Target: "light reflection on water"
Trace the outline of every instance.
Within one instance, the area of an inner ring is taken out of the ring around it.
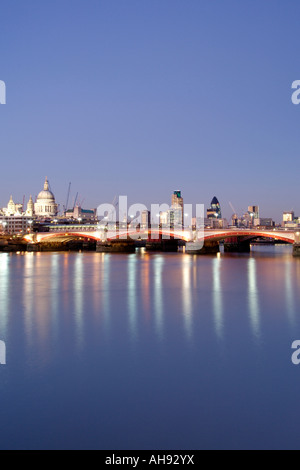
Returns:
[[[158,336],[161,340],[163,337],[163,313],[164,315],[163,302],[164,289],[163,284],[163,271],[165,259],[164,255],[156,255],[154,259],[154,292],[153,291],[154,299],[154,312],[156,328]]]
[[[225,313],[226,306],[223,299],[224,283],[226,276],[226,264],[231,257],[221,254],[210,257],[204,273],[202,262],[203,257],[180,255],[148,254],[143,251],[139,254],[118,257],[110,254],[58,254],[25,253],[21,267],[23,271],[21,276],[24,310],[25,331],[28,342],[31,343],[33,331],[37,326],[42,336],[47,335],[50,329],[54,336],[58,338],[59,322],[64,313],[73,307],[75,335],[80,346],[84,340],[84,328],[87,306],[97,320],[101,315],[101,322],[108,331],[112,313],[111,302],[116,291],[122,291],[123,307],[128,313],[129,330],[133,339],[139,336],[138,322],[149,323],[151,313],[156,327],[157,337],[163,339],[165,316],[171,313],[166,307],[165,295],[174,283],[172,291],[172,305],[176,304],[182,314],[185,335],[187,340],[191,339],[193,332],[193,316],[197,314],[196,303],[199,287],[205,287],[211,292],[212,298],[211,309],[216,337],[222,339],[224,332]],[[257,277],[258,263],[266,261],[268,253],[259,252],[243,258],[247,283],[247,292],[248,314],[253,335],[257,340],[261,335],[260,312],[259,300],[261,288]],[[295,276],[300,274],[297,262],[283,252],[283,256],[279,258],[282,268],[281,275],[285,286],[286,313],[292,325],[295,320]],[[10,264],[14,261],[14,255],[2,254],[0,258],[0,300],[1,310],[0,323],[2,335],[6,332],[9,311],[11,271],[16,267]],[[276,258],[270,254],[269,258],[276,263]],[[116,271],[122,282],[116,281]],[[122,290],[126,283],[128,292]],[[167,264],[171,258],[173,264]],[[124,302],[127,297],[127,306]]]
[[[1,313],[0,320],[0,331],[4,336],[6,333],[8,319],[9,305],[10,298],[8,294],[10,285],[10,272],[9,268],[10,258],[8,254],[2,254],[0,262],[0,309]]]
[[[94,320],[100,319],[108,333],[111,321],[112,307],[111,302],[117,292],[123,300],[123,309],[127,310],[129,331],[132,338],[139,337],[139,321],[150,325],[152,314],[158,339],[164,338],[164,324],[171,311],[166,308],[168,303],[165,299],[169,288],[174,284],[172,291],[172,309],[176,305],[181,311],[186,339],[190,340],[193,335],[193,317],[197,312],[197,306],[199,287],[206,287],[212,294],[211,312],[216,336],[219,340],[223,338],[226,307],[223,296],[226,271],[231,272],[232,268],[228,263],[231,255],[221,254],[206,258],[210,261],[203,272],[202,257],[181,255],[148,254],[143,251],[138,254],[119,257],[108,254],[58,254],[25,253],[22,258],[20,281],[24,284],[18,295],[23,294],[25,332],[27,343],[32,344],[33,331],[37,329],[41,338],[48,335],[51,329],[54,337],[58,338],[61,318],[73,305],[75,335],[79,346],[84,342],[84,324],[86,320],[87,308],[93,312]],[[247,283],[247,306],[253,338],[259,339],[261,332],[260,292],[264,290],[258,277],[259,263],[270,261],[281,264],[281,275],[283,282],[287,316],[292,327],[296,320],[295,277],[300,275],[299,262],[291,258],[291,254],[285,246],[277,261],[270,250],[265,252],[259,248],[247,257],[243,258]],[[0,325],[2,337],[6,332],[10,308],[12,286],[10,281],[14,268],[14,255],[0,254],[0,304],[1,308]],[[117,289],[112,287],[116,284],[116,271],[123,282],[117,281]],[[168,265],[170,259],[177,262]],[[127,292],[121,290],[126,286]],[[127,306],[124,302],[127,297]],[[211,285],[209,282],[211,272]]]
[[[222,285],[221,274],[222,260],[221,256],[217,256],[213,261],[213,284],[212,288],[213,298],[213,310],[215,326],[216,333],[219,338],[222,338],[223,334],[224,324],[223,314],[222,293]]]
[[[52,256],[51,263],[51,300],[52,304],[51,307],[52,315],[51,315],[53,334],[58,341],[59,335],[59,314],[60,312],[59,297],[57,294],[60,286],[61,278],[60,265],[59,254],[57,254]],[[32,265],[30,269],[28,270],[32,269]],[[32,310],[32,305],[31,308]],[[29,312],[29,307],[28,310]]]
[[[275,442],[291,446],[292,433],[287,434],[280,426],[282,415],[297,425],[296,398],[288,392],[297,388],[297,370],[290,367],[290,342],[300,337],[299,306],[300,260],[292,258],[290,247],[258,247],[248,255],[231,255],[203,256],[138,252],[130,255],[87,253],[40,253],[20,255],[0,254],[0,339],[7,343],[7,366],[0,368],[0,400],[3,405],[1,421],[12,429],[8,436],[0,432],[0,447],[99,448],[182,448],[257,447]],[[258,437],[257,427],[262,430]]]
[[[127,274],[128,282],[128,302],[129,322],[129,326],[132,338],[136,338],[138,333],[137,332],[137,294],[136,290],[137,286],[137,257],[134,255],[129,255],[127,260],[128,262],[128,276]]]
[[[23,293],[25,312],[24,310],[25,320],[25,325],[26,339],[31,346],[33,338],[33,326],[34,304],[34,294],[35,296],[34,287],[34,277],[33,275],[35,258],[33,253],[28,253],[24,258],[24,295]],[[54,299],[58,298],[55,295],[53,298]],[[3,311],[1,307],[1,312]],[[1,256],[0,259],[1,262]]]
[[[111,255],[102,253],[101,255],[100,253],[101,265],[99,268],[101,273],[101,279],[98,281],[101,282],[100,286],[102,286],[101,292],[102,298],[102,303],[104,322],[105,328],[107,333],[109,332],[110,322],[110,282],[111,272],[110,267]]]
[[[153,320],[158,338],[164,339],[164,324],[170,317],[175,304],[181,313],[186,340],[190,340],[194,333],[194,316],[198,314],[197,305],[200,287],[211,292],[211,310],[216,338],[220,340],[224,335],[227,305],[224,304],[224,294],[226,270],[231,273],[235,258],[221,254],[210,257],[203,257],[180,255],[148,254],[143,251],[138,254],[118,257],[108,254],[54,254],[28,253],[22,256],[22,265],[17,265],[22,271],[18,281],[23,284],[18,294],[23,296],[25,333],[28,344],[32,343],[34,330],[43,338],[50,333],[58,339],[61,320],[72,305],[76,342],[82,347],[85,340],[84,325],[87,318],[87,310],[94,315],[94,321],[100,320],[108,333],[113,313],[112,301],[116,302],[115,293],[122,301],[123,318],[127,310],[129,331],[132,338],[136,338],[144,332],[139,330],[139,323],[150,326]],[[256,340],[261,337],[260,298],[264,289],[257,274],[261,264],[268,261],[270,265],[269,277],[273,277],[272,264],[280,264],[280,275],[283,281],[286,311],[291,327],[296,322],[296,303],[295,278],[300,276],[299,264],[285,247],[277,259],[269,250],[265,252],[260,249],[246,257],[242,257],[247,283],[247,304],[242,307],[247,308],[252,333]],[[12,295],[11,278],[16,265],[14,255],[0,254],[0,304],[1,308],[0,325],[2,336],[6,333]],[[209,259],[204,271],[203,258]],[[172,299],[172,310],[168,310],[168,302]],[[170,289],[171,298],[166,298]]]
[[[255,258],[250,258],[248,261],[248,291],[249,309],[250,321],[254,336],[259,339],[260,335],[260,322],[259,299],[259,293],[257,283],[257,277],[256,262]]]
[[[193,260],[191,256],[183,258],[182,277],[182,310],[185,330],[188,338],[190,339],[192,337],[193,317],[192,318],[193,313],[192,308],[193,310],[192,301],[192,278],[191,280],[193,265]]]
[[[84,338],[84,255],[79,253],[76,257],[74,268],[74,275],[73,279],[74,283],[74,292],[75,296],[74,301],[74,311],[76,327],[77,332],[76,336],[79,346],[83,346]]]
[[[296,313],[295,306],[295,299],[293,285],[293,264],[287,260],[285,264],[285,291],[287,310],[289,321],[292,327],[294,326],[295,322],[295,317]]]

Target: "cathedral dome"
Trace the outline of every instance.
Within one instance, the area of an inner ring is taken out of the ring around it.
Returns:
[[[44,184],[44,189],[40,192],[37,198],[37,202],[39,202],[41,200],[45,200],[51,202],[49,201],[55,202],[55,198],[54,194],[50,191],[49,187],[49,183],[47,177]]]
[[[40,192],[34,205],[34,210],[35,214],[39,217],[53,217],[57,215],[58,211],[58,206],[55,201],[55,195],[50,191],[47,177],[44,184],[44,189]]]

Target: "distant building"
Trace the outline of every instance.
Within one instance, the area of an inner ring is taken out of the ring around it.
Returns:
[[[169,219],[168,223],[171,223],[171,225],[178,226],[183,226],[184,220],[184,214],[183,212],[184,208],[184,204],[182,196],[181,191],[178,190],[173,192],[172,197],[172,203],[171,208],[169,212]]]
[[[286,222],[293,222],[295,217],[294,212],[295,211],[290,211],[288,212],[284,212],[283,215],[283,220],[284,224]]]
[[[297,228],[298,226],[298,219],[299,218],[295,217],[294,211],[287,211],[289,212],[284,212],[283,215],[282,227],[287,228]]]
[[[151,221],[151,214],[149,210],[145,210],[141,212],[141,227],[144,228],[150,227]]]
[[[97,220],[96,219],[97,210],[95,209],[89,210],[83,209],[79,206],[75,206],[74,209],[67,210],[65,214],[65,215],[67,219],[72,219],[77,220],[80,222],[93,221]]]
[[[181,191],[174,191],[172,195],[172,207],[181,207],[183,210],[183,197],[182,199]]]
[[[259,224],[257,224],[261,227],[265,227],[267,228],[271,227],[275,227],[275,223],[272,218],[259,218],[261,219],[257,219],[259,220]]]
[[[284,225],[285,228],[290,229],[295,229],[299,228],[299,224],[295,221],[291,222],[286,222]]]
[[[222,218],[220,219],[210,217],[212,218],[205,218],[204,221],[204,227],[209,229],[209,228],[213,229],[217,229],[228,228],[228,224],[227,220]]]
[[[172,207],[171,209],[167,211],[167,225],[171,227],[183,228],[183,209],[180,207]]]
[[[2,209],[3,214],[7,216],[13,216],[17,215],[21,216],[23,211],[23,205],[19,203],[14,204],[13,197],[11,196],[9,201],[7,207]]]
[[[17,216],[19,215],[15,215],[11,216],[0,216],[0,230],[5,234],[19,234],[27,232],[31,227],[33,222],[31,218],[23,215]]]
[[[294,222],[299,225],[300,223],[300,217],[296,217],[295,215]]]
[[[259,219],[259,206],[248,206],[248,211],[250,214],[251,216],[253,213],[253,218],[258,219]]]
[[[241,217],[240,224],[241,226],[249,228],[260,225],[259,210],[259,206],[249,206],[247,212]]]
[[[47,177],[46,178],[43,191],[40,192],[34,205],[34,209],[36,217],[44,218],[55,217],[58,212],[58,206],[55,201],[55,197],[53,193],[49,190],[49,183]]]
[[[30,198],[27,204],[27,209],[25,215],[32,218],[35,214],[34,209],[34,203],[31,195]]]
[[[203,229],[205,226],[205,220],[207,220],[202,218],[202,217],[193,217],[191,220],[191,228],[196,229],[196,228]]]
[[[214,197],[211,202],[210,208],[208,209],[207,210],[207,218],[210,219],[222,219],[222,216],[220,204],[217,198],[215,197]]]
[[[233,214],[231,220],[231,225],[237,227],[239,226],[239,219],[237,214]]]
[[[169,217],[168,211],[161,211],[159,215],[159,224],[166,226],[167,226]]]
[[[7,206],[6,215],[9,216],[15,215],[16,211],[16,206],[13,200],[13,196],[11,195],[10,199]]]
[[[34,217],[34,206],[31,196],[27,206],[27,210],[24,212],[23,204],[19,203],[14,203],[13,198],[12,196],[11,196],[7,206],[0,211],[0,215],[7,217],[19,217],[26,216],[32,218]]]

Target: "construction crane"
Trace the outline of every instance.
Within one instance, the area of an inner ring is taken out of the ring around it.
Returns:
[[[237,214],[235,209],[231,202],[229,200],[229,204],[233,212],[233,214]]]
[[[62,207],[64,207],[64,212],[67,212],[68,208],[70,194],[71,188],[71,181],[69,184],[67,195],[66,205]]]
[[[115,208],[115,212],[116,220],[118,219],[117,216],[117,208],[119,204],[117,195],[116,194],[112,202],[112,206]],[[111,211],[110,218],[110,220],[113,220],[113,211]]]
[[[83,196],[79,194],[78,198],[77,199],[78,203],[77,204],[81,209],[83,204],[83,203],[85,199],[81,197]]]
[[[75,208],[79,193],[77,192],[74,202],[73,209]]]

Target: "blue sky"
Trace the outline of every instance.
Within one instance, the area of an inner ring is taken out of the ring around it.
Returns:
[[[231,217],[230,200],[238,212],[246,210],[248,205],[260,204],[261,215],[281,220],[282,211],[293,209],[300,215],[299,181],[300,129],[300,107],[291,103],[291,83],[300,78],[299,39],[300,4],[294,1],[261,0],[108,0],[1,0],[0,58],[0,79],[7,83],[7,104],[0,106],[0,151],[1,157],[0,204],[5,206],[11,193],[16,201],[38,195],[47,174],[59,204],[65,203],[69,181],[73,182],[71,200],[77,192],[85,207],[95,207],[104,202],[111,202],[118,193],[128,195],[130,202],[151,203],[170,202],[170,193],[176,189],[181,189],[186,202],[208,204],[215,194],[219,199],[225,216]]]

